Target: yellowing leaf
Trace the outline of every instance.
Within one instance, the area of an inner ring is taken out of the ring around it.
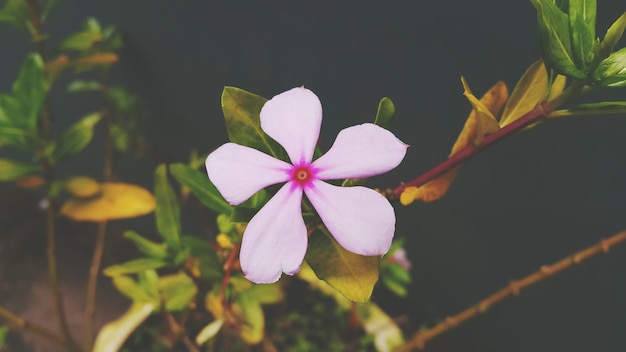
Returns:
[[[563,91],[565,87],[566,83],[567,77],[566,77],[562,75],[557,75],[557,76],[552,84],[551,90],[548,98],[547,101],[550,101],[560,95]]]
[[[61,214],[77,221],[89,221],[98,222],[102,221],[136,217],[147,214],[153,211],[155,207],[155,198],[150,192],[141,187],[135,185],[122,183],[103,183],[101,186],[101,191],[98,196],[90,198],[73,198],[67,201],[61,209]]]
[[[100,183],[93,179],[89,177],[83,176],[77,176],[69,179],[64,183],[65,189],[74,196],[78,198],[86,198],[91,197],[96,195],[100,192],[101,188]]]
[[[69,62],[69,58],[65,55],[61,54],[56,58],[52,60],[45,63],[45,69],[50,81],[54,81],[68,66]]]
[[[15,182],[18,187],[26,189],[30,189],[39,187],[45,184],[46,182],[44,178],[38,175],[31,175],[24,177],[17,180]]]
[[[500,120],[500,126],[503,127],[515,121],[533,109],[539,104],[546,100],[548,96],[548,75],[543,61],[539,60],[531,65],[524,73],[516,85],[512,93],[510,98],[504,108],[502,116]],[[559,80],[559,83],[563,80]],[[558,91],[558,85],[556,88]]]
[[[110,65],[118,61],[118,55],[111,53],[97,53],[90,55],[86,56],[73,60],[72,63],[76,68],[81,69],[89,68],[95,66],[103,66]]]
[[[499,126],[494,116],[497,115],[508,98],[508,91],[504,82],[500,81],[493,86],[478,100],[472,93],[464,78],[461,79],[465,89],[464,93],[472,105],[473,109],[468,118],[459,136],[453,146],[451,151],[450,156],[470,145],[479,145],[482,141],[485,135],[499,131]],[[416,200],[420,200],[424,202],[429,202],[437,200],[444,196],[458,173],[459,167],[455,167],[429,182],[419,187],[407,187],[400,196],[400,202],[404,205],[408,205]]]
[[[119,350],[131,333],[139,327],[148,317],[157,306],[156,304],[150,303],[134,302],[125,314],[116,320],[108,323],[100,330],[93,349],[92,352],[115,352]]]
[[[220,295],[218,291],[213,290],[208,293],[205,297],[205,308],[217,319],[222,319],[224,316],[224,306],[221,299]]]

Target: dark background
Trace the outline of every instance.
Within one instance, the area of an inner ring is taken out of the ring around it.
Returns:
[[[140,160],[122,159],[116,164],[119,178],[151,187],[152,173],[158,161],[186,161],[192,148],[207,153],[227,140],[219,102],[224,85],[235,86],[268,97],[302,84],[318,94],[325,108],[321,144],[327,148],[341,128],[373,120],[379,99],[386,95],[396,103],[397,113],[393,131],[411,147],[403,164],[392,172],[371,181],[373,186],[388,187],[418,175],[445,159],[471,108],[461,93],[460,75],[464,75],[478,96],[498,80],[504,80],[511,90],[524,69],[540,57],[536,31],[535,11],[529,1],[335,1],[63,0],[45,26],[45,31],[52,34],[48,48],[79,29],[87,16],[94,16],[104,25],[115,24],[124,32],[125,46],[111,80],[123,84],[140,95],[145,135],[161,157]],[[626,191],[626,119],[622,116],[572,118],[549,122],[509,138],[465,164],[446,198],[434,203],[397,207],[398,237],[405,238],[414,278],[408,298],[400,301],[379,289],[374,294],[380,303],[395,315],[407,313],[412,326],[430,325],[473,304],[510,282],[626,228]],[[626,351],[626,249],[619,248],[528,289],[429,344],[426,351]],[[15,307],[26,316],[53,325],[45,280],[42,214],[36,211],[37,197],[2,186],[0,195],[3,217],[13,222],[0,233],[0,303]],[[61,239],[62,268],[71,312],[80,325],[82,302],[81,280],[85,279],[94,236],[69,234]],[[0,91],[7,93],[27,52],[34,50],[27,36],[3,25],[1,31]],[[58,132],[99,105],[96,97],[67,95],[60,81],[50,99]],[[101,142],[97,137],[86,153],[71,160],[60,175],[80,172],[99,177]],[[117,316],[127,303],[109,289],[102,278],[100,324]],[[599,0],[598,36],[626,9],[620,1]],[[121,240],[108,245],[105,263],[116,261],[116,246],[129,246]],[[595,97],[625,100],[626,90],[603,91]],[[152,217],[135,226],[153,233]],[[82,231],[94,231],[85,224]]]

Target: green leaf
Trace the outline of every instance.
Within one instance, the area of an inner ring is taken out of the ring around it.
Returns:
[[[121,275],[113,277],[113,283],[117,290],[125,296],[132,300],[134,302],[138,302],[151,303],[156,305],[160,304],[160,299],[158,292],[154,292],[151,288],[146,286],[145,283],[138,282],[129,276],[124,275]]]
[[[123,316],[116,320],[105,325],[100,331],[95,342],[92,352],[115,352],[119,350],[130,334],[134,331],[150,316],[156,305],[151,303],[143,303],[135,302]]]
[[[374,123],[377,125],[386,129],[390,129],[396,111],[394,103],[389,98],[385,97],[380,100],[376,116]]]
[[[197,266],[200,272],[200,277],[206,279],[213,281],[220,281],[223,276],[222,262],[219,259],[215,249],[208,241],[204,241],[196,237],[184,236],[180,239],[183,245],[189,248],[189,252],[193,259],[198,261]]]
[[[7,101],[8,97],[1,100],[0,104],[7,118],[12,121],[13,126],[19,126],[29,130],[36,130],[38,122],[39,114],[46,98],[48,87],[45,76],[43,59],[37,54],[30,54],[26,58],[22,65],[17,79],[14,83],[12,89],[13,93],[13,97],[12,101]]]
[[[282,301],[284,297],[282,289],[280,284],[276,283],[270,284],[262,284],[252,285],[249,289],[245,291],[247,295],[249,295],[255,299],[262,304],[274,304]]]
[[[4,326],[0,326],[0,351],[4,345],[9,331],[8,327]]]
[[[602,61],[595,72],[596,79],[599,79],[599,86],[612,87],[622,87],[626,86],[626,48],[623,48],[613,53],[609,57]]]
[[[221,329],[224,323],[224,319],[217,319],[205,326],[198,334],[195,339],[196,344],[200,346],[207,342],[217,335]]]
[[[8,0],[5,5],[0,11],[0,22],[6,22],[21,30],[28,30],[30,25],[31,16],[31,12],[26,1],[24,0]]]
[[[572,53],[570,38],[569,20],[567,14],[557,7],[552,0],[530,0],[537,10],[538,23],[541,47],[546,65],[559,73],[572,78],[579,79],[585,78],[585,73],[577,68]]]
[[[157,243],[149,240],[132,230],[128,230],[124,233],[124,237],[134,242],[138,250],[144,254],[150,257],[161,259],[165,259],[169,256],[166,243]]]
[[[26,163],[4,158],[0,159],[0,181],[12,181],[31,174],[37,172],[41,171],[41,168],[37,165]]]
[[[263,132],[260,125],[260,112],[267,99],[238,88],[226,86],[223,91],[221,102],[225,120],[228,135],[231,142],[250,147],[261,151],[280,159],[285,159],[286,155],[282,147]]]
[[[76,154],[83,150],[91,141],[93,137],[95,125],[101,120],[101,113],[93,113],[86,116],[74,124],[67,130],[62,135],[56,142],[51,153],[51,159],[54,164],[60,161]]]
[[[551,117],[562,117],[584,115],[616,114],[626,114],[626,101],[604,101],[606,102],[591,103],[587,103],[578,105],[570,108],[566,110],[559,110],[555,111],[548,116]]]
[[[186,165],[177,163],[178,164],[171,164],[169,170],[179,183],[188,188],[198,199],[198,200],[211,209],[221,214],[230,214],[234,208],[226,202],[217,189],[211,182],[206,174],[196,170]]]
[[[265,319],[263,311],[260,303],[253,295],[246,292],[243,292],[238,296],[236,301],[240,309],[244,319],[244,322],[241,327],[240,336],[247,344],[256,344],[262,341],[264,335]]]
[[[167,311],[179,311],[185,309],[194,298],[197,292],[197,289],[193,281],[184,272],[180,272],[177,274],[164,276],[159,279],[158,287],[162,301]]]
[[[384,263],[381,267],[381,279],[384,285],[388,288],[393,292],[402,297],[406,296],[406,285],[411,282],[411,277],[407,269],[405,269],[401,264],[390,262],[392,263]]]
[[[257,213],[258,209],[240,206],[234,208],[229,218],[230,222],[235,223],[248,223],[254,216]]]
[[[41,16],[44,23],[46,18],[47,19],[49,15],[54,8],[59,2],[59,0],[47,0],[43,2],[41,10]]]
[[[100,26],[95,18],[88,18],[85,24],[85,29],[69,36],[58,45],[58,50],[67,50],[84,51],[93,47],[97,43],[101,42],[103,39]]]
[[[594,54],[594,46],[596,42],[595,28],[596,24],[596,11],[597,5],[596,0],[569,0],[569,17],[573,56],[578,68],[584,71],[589,63],[593,60]]]
[[[370,298],[373,289],[379,277],[379,266],[380,258],[377,256],[363,256],[352,253],[346,250],[338,244],[326,229],[322,230],[317,230],[310,236],[308,250],[305,258],[318,277],[326,282],[349,299],[356,302],[367,302]]]
[[[155,183],[156,209],[156,219],[157,229],[159,233],[168,245],[177,253],[180,249],[181,224],[180,222],[180,207],[176,196],[169,183],[167,175],[167,169],[165,164],[160,164],[155,171]]]
[[[369,303],[367,304],[358,306],[359,317],[365,331],[374,336],[374,343],[377,351],[393,351],[404,345],[404,340],[402,331],[390,316],[389,316],[379,307],[373,303]]]
[[[67,88],[68,92],[72,93],[92,91],[98,91],[102,90],[102,86],[99,82],[95,81],[81,80],[77,80],[70,83]]]
[[[0,122],[0,148],[5,146],[14,148],[25,151],[30,151],[33,145],[34,138],[32,138],[30,133],[22,128],[9,126],[5,125]],[[0,111],[0,117],[2,114],[1,109]]]
[[[615,46],[621,38],[626,27],[626,12],[624,12],[610,27],[607,31],[604,38],[600,43],[597,50],[596,59],[600,61],[605,59],[612,53]]]
[[[152,258],[141,258],[139,259],[131,260],[127,262],[120,264],[113,265],[108,267],[103,270],[103,274],[107,276],[112,277],[129,274],[138,273],[146,270],[157,269],[166,266],[168,263],[160,259]]]
[[[539,60],[531,65],[524,73],[516,85],[505,105],[503,111],[499,124],[503,127],[515,121],[533,109],[547,98],[548,94],[548,75],[543,61]]]

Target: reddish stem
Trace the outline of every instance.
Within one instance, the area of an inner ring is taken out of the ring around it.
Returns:
[[[225,305],[225,289],[229,282],[231,273],[239,250],[240,246],[239,244],[235,244],[231,250],[227,259],[225,266],[225,271],[220,291],[220,297],[223,305]]]
[[[534,123],[542,120],[566,98],[564,93],[563,99],[553,100],[553,101],[538,105],[532,110],[520,118],[500,129],[499,131],[484,137],[480,145],[476,146],[471,144],[457,152],[444,161],[412,180],[398,186],[388,193],[398,199],[402,193],[406,188],[411,186],[418,187],[423,185],[455,167],[485,149],[508,136]]]

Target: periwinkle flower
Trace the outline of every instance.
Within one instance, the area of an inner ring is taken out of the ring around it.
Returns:
[[[255,149],[233,143],[226,143],[210,154],[206,161],[207,175],[227,201],[233,205],[239,205],[266,186],[286,182],[249,222],[243,236],[240,255],[241,268],[248,279],[257,283],[269,283],[277,281],[283,272],[292,275],[298,272],[305,255],[308,242],[307,229],[302,216],[302,197],[304,193],[329,231],[340,245],[348,251],[365,256],[382,255],[389,250],[395,230],[395,216],[393,208],[384,196],[366,187],[339,187],[323,181],[351,178],[365,178],[387,172],[397,166],[405,156],[407,146],[387,130],[370,123],[350,127],[340,131],[334,143],[327,153],[312,161],[322,122],[322,106],[316,95],[308,89],[298,87],[275,96],[264,105],[260,114],[260,123],[263,131],[281,145],[287,153],[291,164],[265,154]]]

